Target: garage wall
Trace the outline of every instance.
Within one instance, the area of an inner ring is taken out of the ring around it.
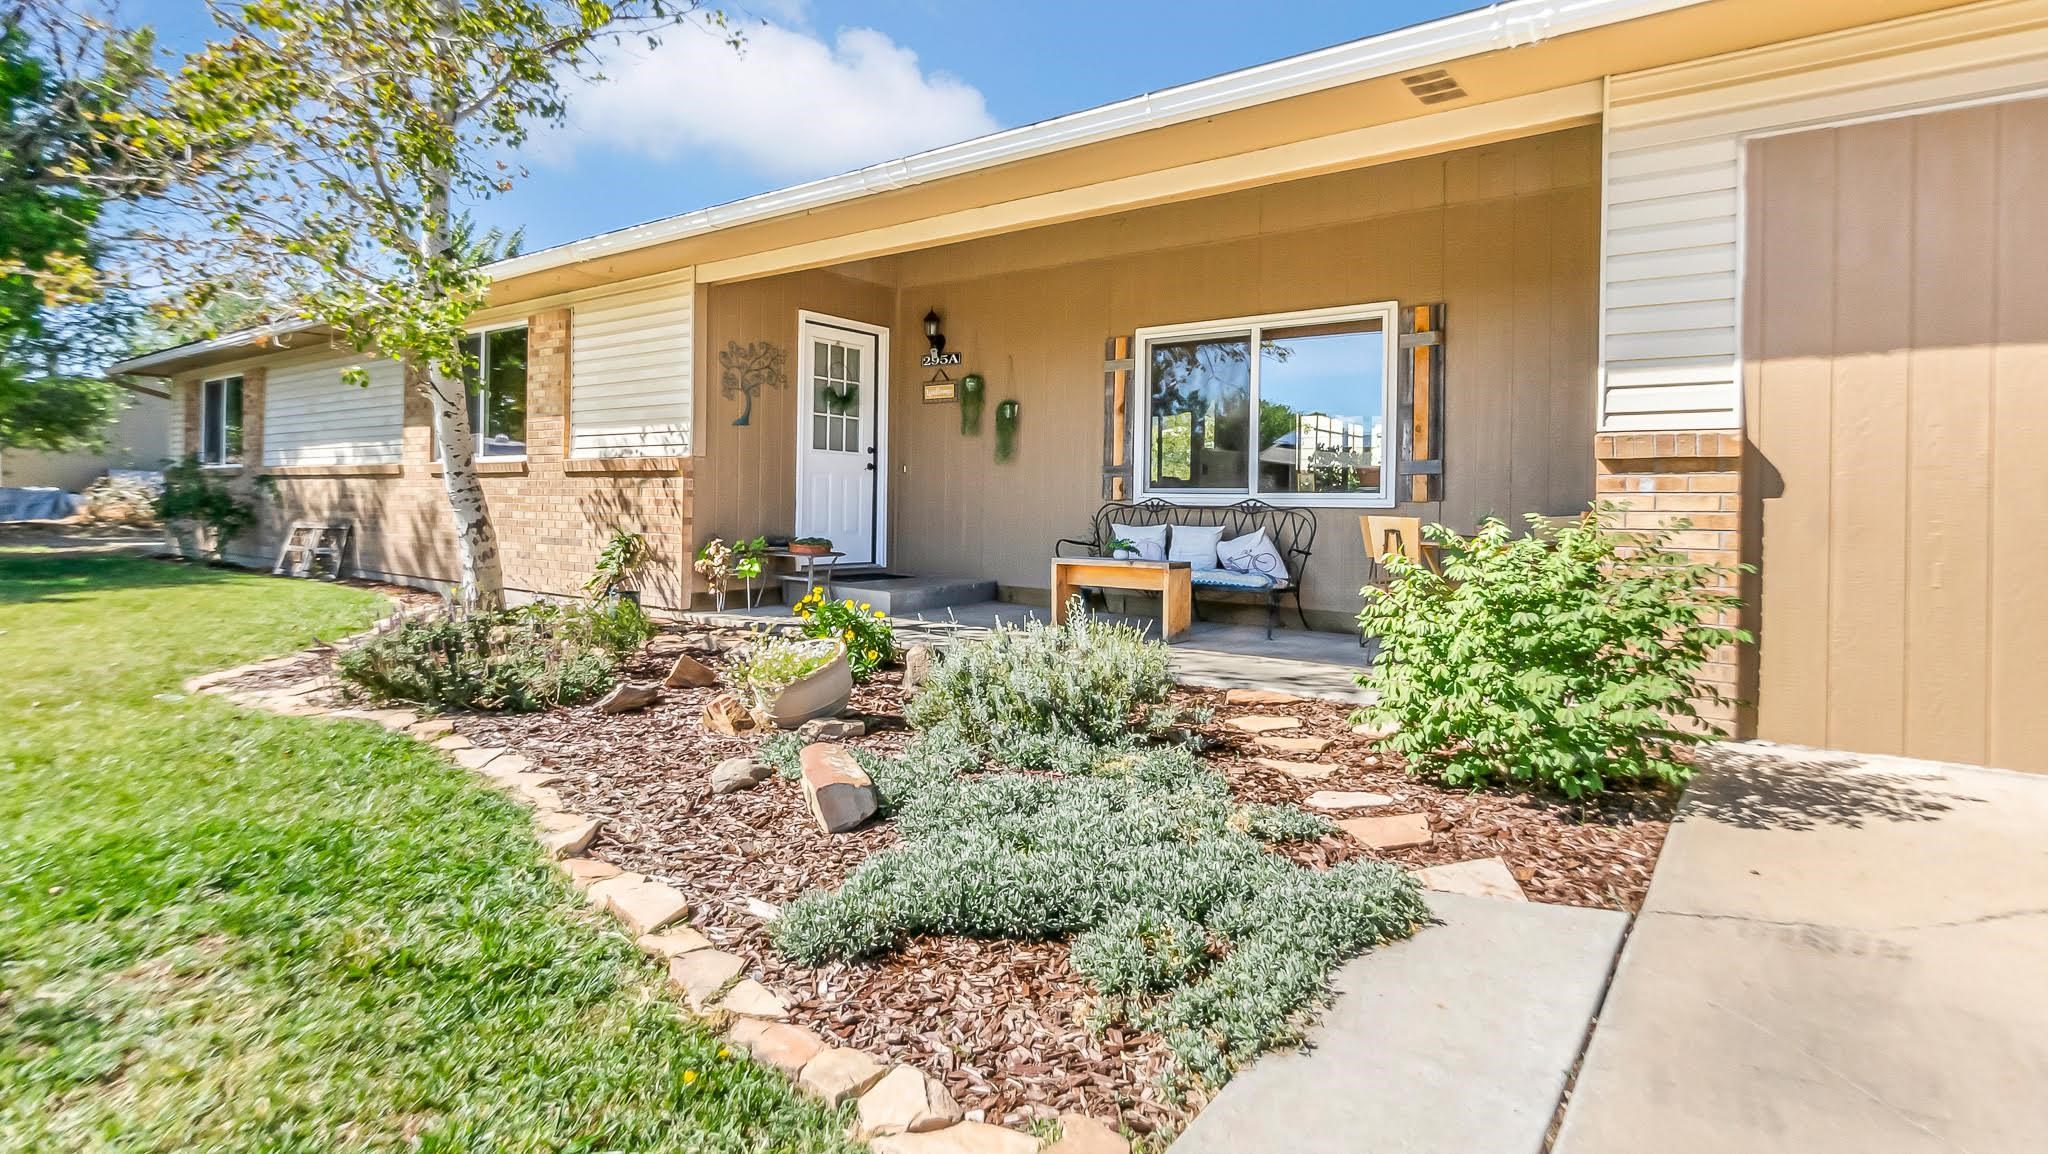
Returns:
[[[1776,740],[2029,769],[2048,769],[2048,618],[2041,595],[2048,577],[2048,337],[2048,100],[2033,99],[1755,141],[1748,159],[1747,394],[1760,520],[1758,736]]]
[[[1742,269],[1740,196],[1744,144],[1768,133],[2048,88],[2048,6],[2037,0],[1985,3],[1610,79],[1605,134],[1601,429],[1611,431],[1740,428],[1737,287]]]

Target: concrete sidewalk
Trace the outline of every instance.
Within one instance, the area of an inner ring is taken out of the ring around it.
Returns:
[[[1431,893],[1426,898],[1443,923],[1350,962],[1336,976],[1337,997],[1303,1050],[1268,1054],[1229,1083],[1171,1148],[1171,1154],[1315,1154],[1369,1150],[1382,1154],[1538,1154],[1608,977],[1627,917],[1618,912]]]
[[[2048,779],[1992,770],[1752,745],[1721,747],[1687,795],[1607,998],[1555,1148],[1559,1154],[1781,1154],[1965,1152],[1991,1154],[2048,1149]]]

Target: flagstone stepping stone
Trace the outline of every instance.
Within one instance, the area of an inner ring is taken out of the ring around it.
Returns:
[[[788,1009],[785,1000],[757,980],[749,978],[741,981],[716,1002],[716,1008],[743,1017],[782,1021],[788,1019]]]
[[[1299,719],[1291,717],[1266,715],[1249,714],[1232,717],[1226,720],[1226,724],[1243,732],[1258,734],[1300,728],[1301,723]]]
[[[1416,869],[1410,872],[1424,888],[1443,892],[1527,902],[1526,895],[1503,860],[1496,856]]]
[[[602,819],[564,812],[543,810],[536,812],[534,819],[536,827],[541,831],[540,841],[550,860],[558,860],[576,857],[584,851],[602,828]]]
[[[543,786],[527,785],[513,786],[509,791],[515,799],[535,809],[561,809],[567,804],[557,791]]]
[[[429,740],[453,733],[453,722],[444,718],[433,718],[419,721],[408,730],[412,735],[423,740]]]
[[[614,864],[597,859],[582,857],[569,857],[560,860],[556,863],[569,877],[576,889],[585,890],[594,883],[620,876],[624,871]]]
[[[1330,739],[1317,736],[1302,736],[1294,737],[1271,734],[1264,734],[1256,738],[1257,744],[1270,751],[1298,756],[1315,757],[1326,751],[1332,743]]]
[[[1225,693],[1225,704],[1233,706],[1274,705],[1298,703],[1303,699],[1293,694],[1275,690],[1244,688],[1232,688]]]
[[[689,952],[710,948],[712,943],[700,933],[687,926],[672,926],[658,933],[641,935],[636,941],[636,947],[643,953],[656,959],[665,961]]]
[[[475,743],[470,738],[457,734],[450,733],[437,739],[432,743],[436,748],[452,752],[475,747]]]
[[[1350,728],[1352,733],[1370,742],[1382,741],[1392,736],[1400,731],[1400,726],[1398,722],[1380,726],[1369,724],[1355,725]]]
[[[688,915],[689,906],[682,894],[670,886],[641,877],[635,880],[614,879],[604,897],[604,907],[620,920],[630,934],[635,937],[656,931]]]
[[[944,1128],[962,1120],[962,1109],[942,1084],[911,1067],[898,1066],[893,1068],[859,1099],[856,1138],[864,1141],[884,1134],[915,1133]]]
[[[978,1121],[965,1121],[938,1130],[880,1136],[870,1143],[873,1154],[1035,1154],[1038,1149],[1037,1139],[1025,1133]]]
[[[1311,809],[1334,811],[1369,808],[1392,804],[1394,799],[1389,795],[1367,792],[1317,791],[1307,798],[1304,804]]]
[[[1309,780],[1319,780],[1333,775],[1340,767],[1326,762],[1310,762],[1288,761],[1262,757],[1253,759],[1255,764],[1287,774],[1298,779]]]
[[[460,765],[471,770],[481,771],[494,760],[501,756],[509,754],[509,750],[499,747],[477,747],[473,746],[458,748],[452,750],[454,760]]]
[[[585,892],[586,902],[595,908],[603,908],[611,889],[622,887],[633,882],[644,880],[644,875],[633,871],[621,871],[619,874],[592,884]]]
[[[1129,1154],[1130,1145],[1117,1130],[1093,1118],[1069,1112],[1058,1117],[1062,1130],[1061,1140],[1044,1149],[1043,1154]]]
[[[1337,823],[1340,829],[1369,847],[1376,849],[1394,849],[1426,844],[1431,840],[1432,834],[1427,816],[1423,814],[1401,814],[1344,820]]]
[[[722,990],[744,971],[746,962],[738,956],[717,949],[703,949],[682,954],[670,959],[668,979],[671,988],[681,996],[692,1012],[702,1014],[716,1001]]]
[[[807,1064],[825,1049],[825,1041],[820,1035],[806,1028],[758,1019],[740,1019],[732,1025],[728,1038],[748,1053],[754,1060],[779,1070],[791,1078],[796,1078]]]
[[[697,659],[686,653],[679,654],[662,684],[668,688],[702,688],[717,684],[718,679],[716,673]]]
[[[799,1086],[832,1107],[863,1094],[884,1076],[886,1069],[862,1051],[841,1047],[830,1047],[821,1052],[803,1067],[797,1079]],[[1035,1142],[1026,1153],[1035,1152]]]

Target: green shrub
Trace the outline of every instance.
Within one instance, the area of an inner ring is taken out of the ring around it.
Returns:
[[[344,681],[376,701],[410,703],[438,709],[525,712],[591,700],[614,686],[619,660],[653,636],[655,628],[637,604],[623,600],[588,606],[530,605],[504,611],[453,613],[410,621],[339,656],[336,670]]]
[[[1149,748],[1099,759],[1090,775],[974,774],[981,754],[949,732],[922,734],[899,759],[862,757],[897,825],[899,844],[866,860],[835,892],[813,892],[788,906],[772,931],[777,949],[808,965],[886,952],[911,935],[937,933],[991,938],[1046,939],[1076,935],[1075,964],[1106,997],[1105,1010],[1142,1028],[1167,1030],[1183,1074],[1200,1083],[1218,1085],[1262,1049],[1292,1036],[1338,960],[1380,941],[1406,936],[1428,916],[1412,879],[1388,864],[1366,863],[1315,872],[1269,852],[1253,831],[1269,822],[1268,809],[1236,804],[1226,783],[1182,748]],[[1323,820],[1306,814],[1281,832],[1328,831]]]
[[[1022,768],[1084,768],[1103,750],[1129,746],[1133,721],[1155,731],[1170,723],[1172,715],[1152,708],[1165,702],[1172,684],[1168,649],[1138,629],[1093,619],[1076,599],[1064,624],[1056,626],[1034,619],[1019,627],[1001,625],[985,637],[954,643],[937,652],[929,679],[905,708],[906,719],[920,730],[950,733],[981,754]]]
[[[1358,680],[1380,696],[1363,718],[1401,728],[1385,745],[1407,758],[1412,772],[1433,775],[1454,786],[1478,786],[1504,780],[1578,796],[1600,792],[1611,781],[1651,780],[1681,784],[1691,772],[1674,752],[1702,739],[1695,702],[1721,697],[1699,674],[1715,648],[1750,639],[1744,631],[1718,624],[1740,604],[1720,588],[1734,583],[1727,568],[1694,564],[1665,548],[1666,536],[1604,532],[1589,515],[1545,541],[1538,534],[1544,519],[1531,516],[1531,535],[1514,538],[1505,523],[1491,518],[1468,540],[1435,525],[1425,532],[1446,547],[1442,576],[1393,556],[1391,586],[1366,589],[1360,627],[1381,642],[1373,668]]]
[[[255,525],[259,517],[254,503],[238,495],[225,477],[209,471],[194,454],[183,459],[164,468],[164,485],[155,500],[154,508],[157,518],[167,525],[182,522],[204,526],[212,535],[206,549],[216,558],[229,542]],[[259,478],[256,485],[274,487],[268,478]]]
[[[867,603],[857,604],[850,599],[828,600],[822,588],[813,588],[791,611],[802,621],[802,631],[806,637],[835,639],[846,643],[851,670],[855,681],[867,681],[876,670],[894,659],[896,653],[892,627],[885,612],[875,610]]]

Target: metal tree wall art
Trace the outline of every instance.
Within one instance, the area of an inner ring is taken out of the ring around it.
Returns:
[[[785,383],[786,349],[769,341],[753,342],[744,346],[730,340],[726,349],[719,354],[721,369],[720,394],[728,399],[738,397],[744,401],[742,410],[732,423],[735,427],[750,425],[752,403],[764,385],[779,388]]]

